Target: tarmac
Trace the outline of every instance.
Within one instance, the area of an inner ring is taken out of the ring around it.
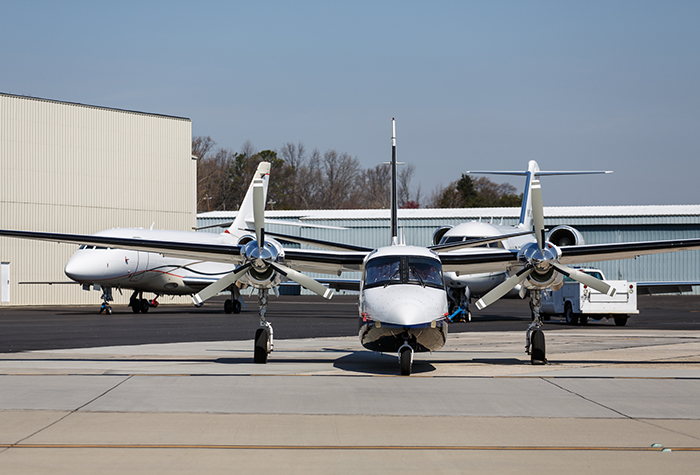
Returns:
[[[399,377],[397,357],[363,350],[355,337],[277,340],[267,365],[252,364],[252,341],[192,342],[24,352],[0,355],[0,474],[156,473],[382,473],[545,473],[696,473],[700,462],[700,331],[683,331],[575,328],[547,333],[548,365],[532,366],[524,350],[524,332],[453,333],[443,351],[415,355],[412,376]]]

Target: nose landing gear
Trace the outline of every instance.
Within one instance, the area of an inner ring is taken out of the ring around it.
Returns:
[[[260,328],[256,329],[254,348],[254,363],[259,364],[263,364],[267,363],[269,353],[273,351],[274,347],[273,340],[273,330],[272,326],[265,318],[266,309],[268,302],[268,289],[259,289],[258,300],[260,311]]]
[[[408,343],[406,340],[403,345],[399,348],[398,355],[399,362],[400,368],[400,374],[403,376],[407,376],[411,374],[412,365],[413,361],[413,356],[414,350]]]
[[[542,365],[547,363],[544,332],[539,329],[543,324],[540,313],[541,309],[541,296],[542,292],[539,290],[532,290],[530,293],[530,303],[533,319],[527,330],[526,337],[526,353],[531,356],[531,364],[536,365]]]
[[[99,314],[105,313],[107,315],[112,315],[112,309],[109,302],[113,301],[112,291],[111,287],[103,287],[103,293],[101,297],[103,301],[100,309]]]

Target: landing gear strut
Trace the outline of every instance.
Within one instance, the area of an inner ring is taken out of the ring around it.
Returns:
[[[260,310],[260,328],[256,330],[254,352],[254,363],[261,364],[266,364],[269,353],[273,351],[274,347],[273,340],[273,330],[272,326],[265,318],[266,308],[268,304],[268,289],[259,289],[258,298],[258,302]]]
[[[157,307],[158,305],[157,299],[158,295],[151,302],[143,298],[143,292],[141,291],[135,290],[130,299],[129,305],[132,309],[133,313],[147,313],[150,307]]]
[[[109,302],[113,301],[112,292],[112,287],[103,287],[103,293],[101,297],[103,301],[99,312],[100,314],[104,313],[107,315],[112,315],[112,309]]]
[[[530,303],[533,319],[527,330],[526,337],[526,353],[531,356],[531,364],[536,365],[547,364],[545,345],[545,339],[543,331],[539,329],[543,324],[541,317],[541,301],[542,291],[538,290],[531,290],[530,295]]]

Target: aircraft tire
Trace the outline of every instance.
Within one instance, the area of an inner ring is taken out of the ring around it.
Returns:
[[[147,300],[145,299],[140,299],[139,301],[139,305],[141,313],[147,313],[149,309],[149,305]]]
[[[236,314],[240,314],[241,312],[242,306],[240,301],[238,300],[234,300],[233,303],[233,313]]]
[[[233,311],[233,305],[231,299],[226,299],[224,303],[224,312],[227,314],[231,314]]]
[[[113,311],[111,307],[106,307],[105,310],[106,315],[111,315]]]
[[[546,364],[546,353],[544,332],[540,330],[533,330],[531,337],[531,364],[536,365]]]
[[[135,313],[140,313],[141,309],[140,310],[140,305],[137,300],[131,304],[132,312]]]
[[[268,356],[268,344],[269,338],[267,330],[263,328],[256,329],[254,352],[254,363],[259,364],[266,364]]]
[[[402,376],[409,376],[411,373],[411,355],[412,351],[409,348],[405,347],[401,349],[400,358],[400,372]]]

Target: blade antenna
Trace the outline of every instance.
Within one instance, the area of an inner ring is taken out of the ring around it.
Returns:
[[[391,140],[392,146],[391,175],[392,184],[391,197],[391,240],[392,244],[398,244],[398,215],[397,208],[398,210],[397,199],[397,169],[396,146],[395,119],[392,117],[392,136]]]

